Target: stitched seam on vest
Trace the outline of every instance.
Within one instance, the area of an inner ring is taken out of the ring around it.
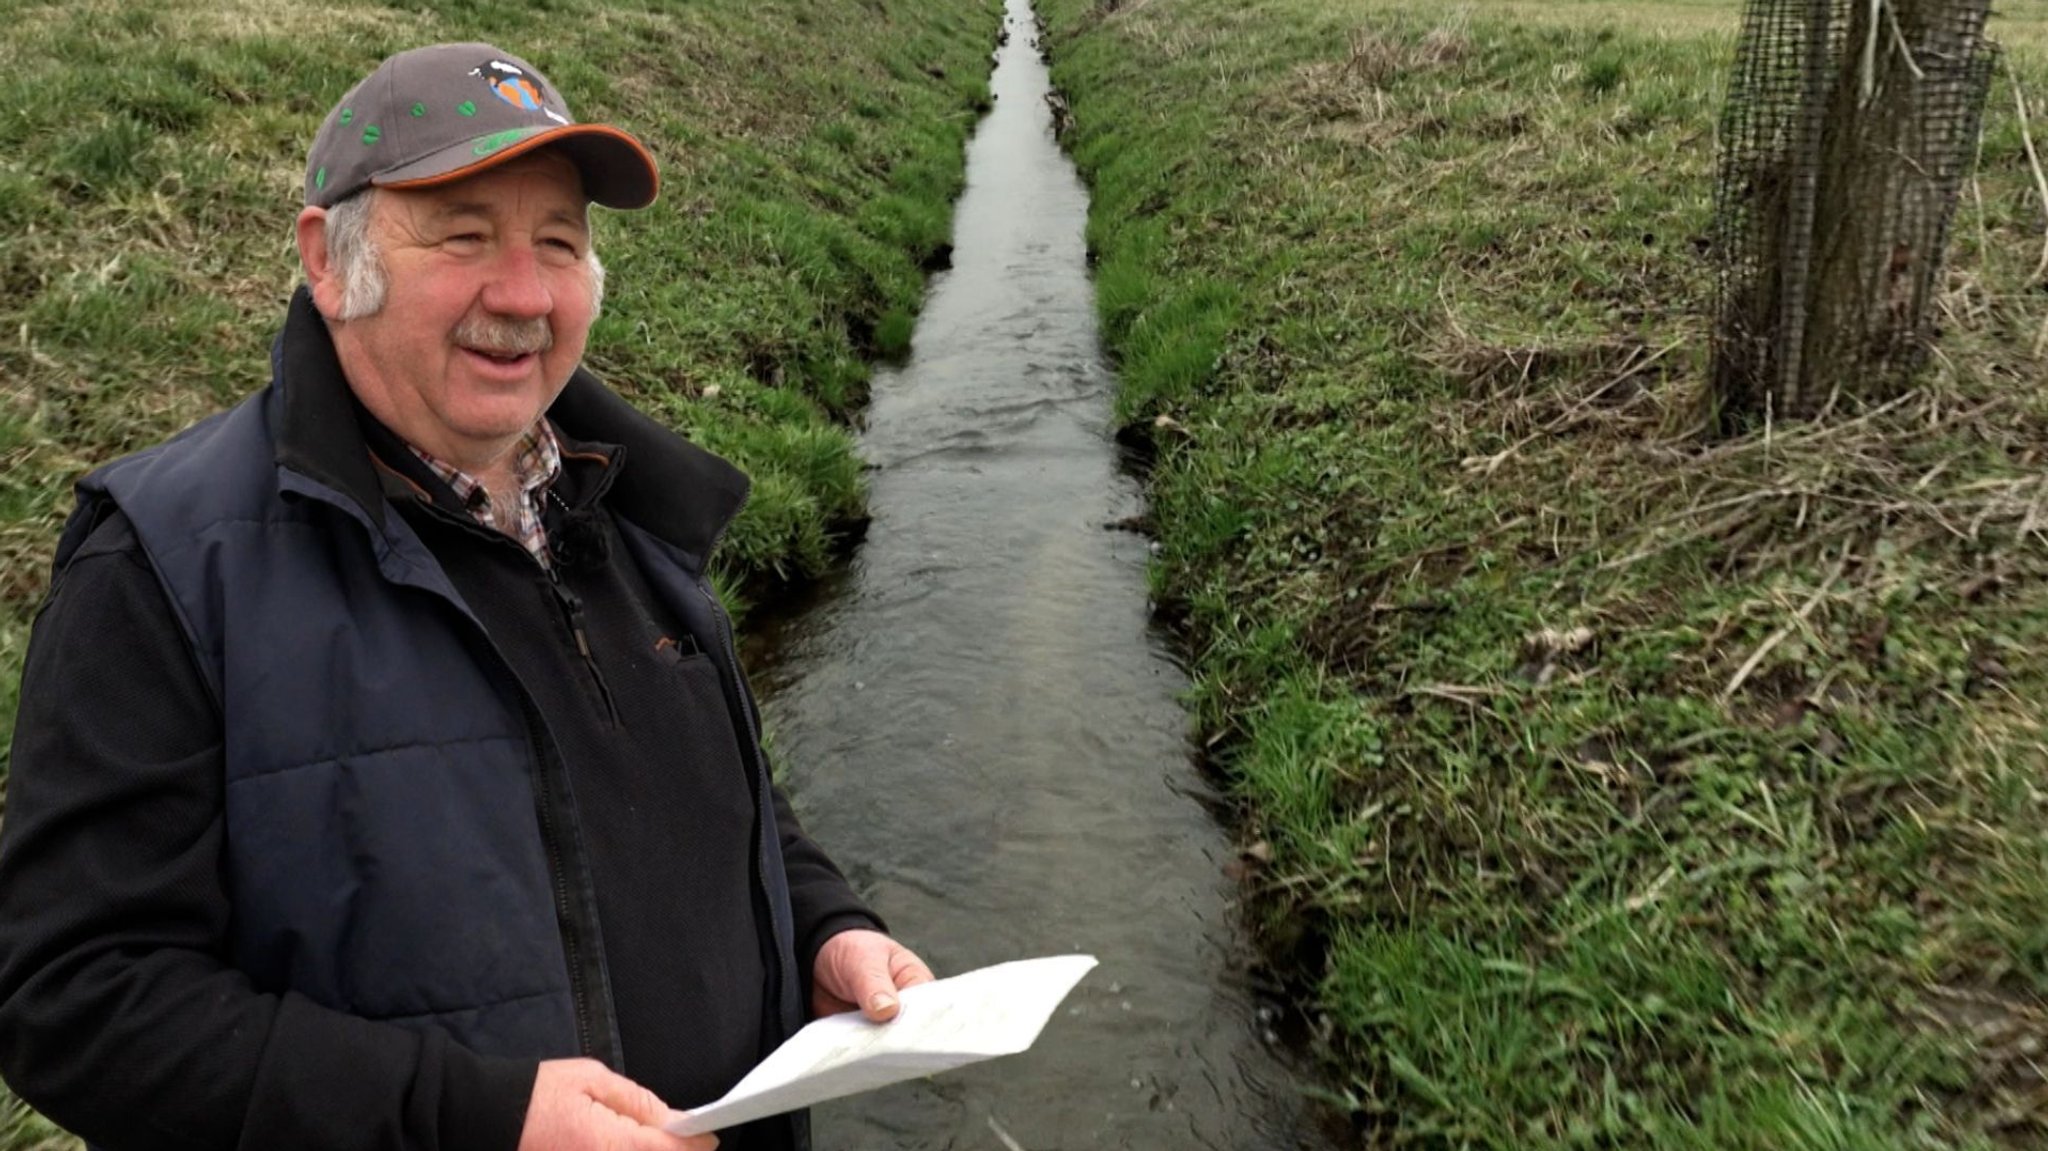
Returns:
[[[218,526],[233,525],[289,526],[323,530],[325,526],[306,518],[278,516],[221,516],[209,520],[197,529],[202,532]]]
[[[344,760],[357,760],[382,757],[423,748],[447,748],[465,745],[497,743],[526,743],[522,735],[497,735],[491,736],[411,741],[407,743],[319,758],[267,769],[226,781],[229,787],[306,769],[336,764]]]
[[[194,535],[188,538],[166,541],[161,549],[152,549],[145,540],[144,552],[160,556],[165,560],[212,543],[211,533],[222,527],[241,526],[254,526],[263,528],[290,527],[325,533],[325,526],[310,519],[223,516],[209,520],[198,526]]]
[[[538,991],[519,994],[477,1005],[440,1008],[431,1008],[425,1011],[398,1015],[385,1015],[363,1014],[363,1018],[386,1023],[397,1023],[460,1014],[472,1014],[520,1002],[567,994],[567,986],[558,986]]]
[[[165,561],[189,551],[208,546],[215,541],[210,537],[218,528],[234,526],[255,526],[267,529],[275,527],[292,527],[324,533],[323,526],[309,520],[224,517],[210,520],[198,528],[196,534],[189,538],[165,542],[160,552],[152,550],[145,540],[144,551],[159,555]]]
[[[174,555],[210,543],[205,533],[227,526],[291,527],[324,532],[324,526],[311,520],[290,518],[236,517],[221,517],[209,520],[196,528],[197,534],[190,538],[166,542],[162,550],[165,556]]]

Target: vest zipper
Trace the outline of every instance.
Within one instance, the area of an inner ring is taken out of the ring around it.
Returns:
[[[553,883],[559,927],[561,931],[574,1003],[579,1055],[592,1058],[596,1053],[591,1031],[589,993],[584,976],[578,927],[570,913],[568,883],[554,814],[546,765],[546,748],[553,745],[546,735],[542,720],[523,686],[519,690],[522,716],[541,779],[536,781],[541,790],[537,804],[541,832]]]

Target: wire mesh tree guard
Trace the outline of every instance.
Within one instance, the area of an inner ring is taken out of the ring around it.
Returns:
[[[1909,386],[1931,343],[1930,312],[1960,187],[1972,159],[1997,47],[1983,36],[1990,0],[1748,0],[1722,120],[1712,236],[1717,278],[1712,380],[1726,427],[1766,413],[1783,418],[1814,417],[1844,399],[1885,399]]]

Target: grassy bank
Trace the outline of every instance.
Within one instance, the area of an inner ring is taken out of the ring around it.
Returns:
[[[540,5],[474,0],[404,4],[171,0],[144,6],[101,0],[62,4],[0,0],[0,341],[0,779],[4,781],[20,664],[73,477],[93,464],[149,443],[263,385],[269,339],[297,276],[290,241],[307,143],[331,102],[387,52],[432,40],[484,38],[531,59],[567,92],[580,118],[613,120],[640,132],[664,163],[664,193],[654,210],[600,219],[598,241],[610,273],[606,310],[592,337],[591,364],[615,385],[754,475],[754,498],[721,550],[729,588],[816,573],[832,560],[832,537],[863,514],[862,475],[844,419],[864,402],[868,359],[905,350],[926,269],[944,259],[966,136],[987,97],[988,56],[1001,11],[987,0],[761,0],[743,5],[552,0]],[[46,1133],[0,1094],[0,1149],[35,1148]]]
[[[1119,416],[1154,442],[1155,598],[1185,630],[1201,722],[1242,803],[1255,902],[1275,954],[1310,1002],[1334,1084],[1368,1146],[1835,1148],[2036,1144],[2048,1129],[2048,1085],[2034,1058],[2048,1011],[2048,757],[2039,702],[2048,690],[2047,402],[2038,386],[2043,297],[2028,288],[2045,221],[2001,74],[1939,307],[1944,349],[1920,391],[1886,408],[1716,440],[1704,387],[1710,175],[1735,5],[1570,3],[1411,7],[1378,0],[1046,0],[1056,74],[1076,117],[1071,146],[1095,192],[1090,228],[1105,335],[1122,371]],[[2048,89],[2034,24],[2012,22],[2013,72],[2038,100]]]

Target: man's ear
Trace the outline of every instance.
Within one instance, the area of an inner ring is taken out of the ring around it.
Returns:
[[[334,321],[339,315],[345,287],[340,272],[330,257],[326,229],[327,210],[309,205],[298,215],[295,226],[297,247],[316,309],[329,321]]]

